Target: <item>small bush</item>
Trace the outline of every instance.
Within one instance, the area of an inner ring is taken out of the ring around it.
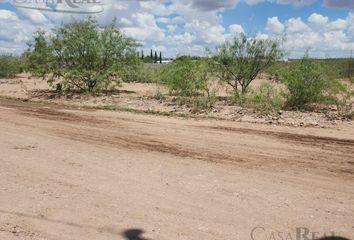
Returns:
[[[296,63],[291,65],[291,67],[285,68],[280,72],[280,77],[282,82],[287,86],[288,90],[287,98],[286,107],[290,109],[303,110],[309,108],[312,104],[321,102],[325,96],[326,92],[330,86],[329,81],[325,77],[322,69],[320,65],[311,59],[306,55],[302,60]]]
[[[181,97],[177,98],[177,104],[181,106],[184,105],[191,109],[192,114],[193,113],[197,113],[200,112],[204,110],[208,110],[212,109],[217,101],[217,98],[215,94],[211,94],[210,96],[205,96],[199,95],[201,96],[187,97]]]
[[[245,94],[241,95],[236,95],[230,98],[232,104],[236,104],[235,103],[243,107],[253,108],[256,112],[263,113],[273,113],[277,112],[282,109],[284,101],[281,92],[275,89],[271,84],[265,82],[261,84],[259,89],[255,91],[250,91]]]
[[[11,78],[15,77],[18,73],[22,72],[23,65],[21,59],[17,57],[2,55],[4,56],[0,56],[0,78]]]
[[[217,100],[216,96],[213,94],[209,96],[198,96],[193,98],[193,100],[192,111],[197,112],[201,111],[202,110],[208,110],[213,108]]]
[[[329,58],[331,59],[311,59],[319,65],[320,65],[324,75],[331,79],[350,79],[354,80],[354,59],[352,58],[335,59]],[[285,68],[290,68],[302,60],[296,60],[292,60],[287,62],[283,61],[279,61],[267,68],[265,72],[277,80],[277,75]]]
[[[336,81],[333,85],[329,96],[330,102],[335,104],[337,108],[338,114],[341,117],[349,118],[353,118],[354,116],[354,111],[353,107],[354,103],[354,89],[352,85],[348,82],[342,83],[338,81]]]
[[[195,96],[199,95],[203,93],[208,93],[208,67],[207,63],[201,60],[192,60],[188,58],[184,58],[177,60],[173,63],[167,65],[158,70],[158,77],[161,83],[165,84],[168,88],[171,94],[187,97]]]
[[[271,85],[268,83],[262,83],[258,91],[255,92],[251,98],[250,102],[252,103],[256,111],[261,112],[278,112],[283,106],[283,101],[282,94],[278,91]]]
[[[157,83],[159,82],[158,79],[159,78],[158,73],[158,68],[144,67],[143,66],[140,70],[139,72],[138,70],[139,75],[136,79],[135,82],[148,83]]]
[[[159,88],[154,92],[154,93],[151,98],[159,101],[167,99],[165,97]]]
[[[118,70],[120,77],[123,82],[148,82],[146,79],[146,71],[144,71],[143,64],[141,60],[134,55],[132,54],[127,54],[124,59],[117,64]]]

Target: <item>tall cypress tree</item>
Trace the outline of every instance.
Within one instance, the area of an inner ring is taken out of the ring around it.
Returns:
[[[161,65],[162,62],[162,52],[160,52],[159,61]]]
[[[141,54],[141,59],[144,60],[144,51],[142,49]]]
[[[156,50],[155,53],[155,57],[154,62],[157,63],[158,61],[158,56]]]
[[[151,50],[150,57],[152,61],[153,58],[153,50],[151,48]]]

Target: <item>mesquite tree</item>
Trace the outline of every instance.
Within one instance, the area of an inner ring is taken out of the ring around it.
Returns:
[[[127,73],[129,64],[137,64],[139,60],[136,54],[136,47],[138,46],[135,40],[124,35],[115,27],[115,22],[101,29],[95,19],[89,17],[87,20],[74,22],[56,28],[53,35],[47,38],[43,32],[37,32],[34,39],[34,43],[30,44],[29,51],[25,54],[28,58],[29,62],[35,60],[29,70],[41,76],[51,84],[60,83],[64,89],[77,89],[92,92],[96,92],[107,88],[113,83],[117,83],[121,81]]]
[[[246,35],[242,34],[228,41],[218,47],[217,51],[213,58],[214,66],[214,71],[220,80],[232,87],[235,95],[243,94],[246,93],[248,87],[252,81],[256,78],[259,73],[268,67],[282,56],[282,52],[278,41],[269,39],[249,38]]]

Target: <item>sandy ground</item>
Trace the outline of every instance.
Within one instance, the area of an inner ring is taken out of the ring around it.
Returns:
[[[306,228],[317,237],[333,232],[349,239],[354,239],[354,126],[342,126],[338,129],[305,128],[299,129],[282,126],[277,126],[209,120],[182,119],[98,110],[77,110],[58,105],[23,102],[0,99],[0,239],[9,240],[17,239],[104,240],[148,240],[196,239],[211,240],[251,239],[251,232],[254,240],[277,239],[296,239],[296,233],[304,233]]]
[[[240,122],[273,124],[300,127],[334,128],[338,125],[350,125],[354,122],[337,117],[335,108],[320,112],[305,112],[283,111],[279,117],[276,113],[254,113],[254,110],[232,105],[228,105],[226,101],[221,100],[216,102],[214,106],[210,109],[202,109],[197,111],[191,106],[179,105],[177,98],[169,95],[167,89],[163,86],[155,84],[139,83],[125,83],[116,91],[107,94],[103,94],[96,96],[81,94],[72,94],[64,95],[56,93],[43,79],[33,78],[29,78],[29,74],[20,74],[16,79],[0,79],[0,96],[24,99],[32,101],[53,103],[78,106],[82,106],[109,109],[126,109],[138,111],[161,113],[169,115],[190,116],[201,118],[215,118]],[[270,82],[264,77],[255,80],[250,87],[257,90],[263,81]],[[222,87],[218,86],[218,96],[222,98],[226,96],[226,89]],[[162,94],[165,99],[163,100],[156,98],[157,93]],[[272,83],[275,88],[281,87]]]

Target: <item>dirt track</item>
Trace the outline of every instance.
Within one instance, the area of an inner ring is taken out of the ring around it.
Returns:
[[[296,228],[303,227],[320,234],[334,232],[349,239],[354,237],[354,128],[338,129],[298,129],[285,127],[216,121],[178,119],[118,112],[68,109],[62,106],[27,103],[0,99],[0,239],[86,239],[133,239],[134,231],[124,237],[124,231],[131,229],[140,229],[145,232],[138,239],[201,239],[205,240],[228,239],[250,239],[251,230],[260,226],[255,233],[255,240],[271,239],[271,234],[277,232],[289,233],[295,240]]]

